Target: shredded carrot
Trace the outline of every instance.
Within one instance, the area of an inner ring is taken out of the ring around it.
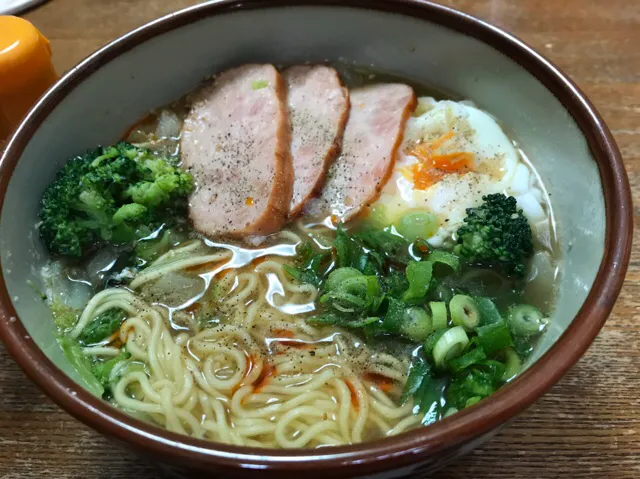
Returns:
[[[449,132],[431,141],[415,145],[407,149],[406,154],[417,157],[419,162],[410,166],[403,168],[402,172],[405,177],[414,183],[414,189],[423,190],[438,182],[448,173],[464,173],[473,169],[474,159],[473,153],[467,152],[458,152],[442,154],[438,152],[445,142],[454,137],[454,131]]]
[[[236,391],[245,385],[245,381],[255,366],[256,361],[254,357],[250,354],[245,352],[247,359],[243,380],[241,381],[232,388],[232,394],[235,394]]]
[[[265,363],[261,372],[259,376],[253,384],[254,388],[254,393],[259,393],[268,383],[271,377],[275,376],[277,373],[276,367],[269,363]]]
[[[394,387],[393,380],[387,377],[380,374],[368,372],[362,377],[367,381],[369,381],[373,383],[381,390],[388,393],[392,391]]]
[[[402,169],[402,174],[409,180],[413,182],[415,190],[424,190],[436,183],[445,175],[436,169],[431,168],[423,163],[419,162]]]
[[[278,340],[278,343],[284,346],[307,350],[313,349],[313,345],[300,340],[294,339],[296,334],[291,331],[281,329],[277,329],[273,331],[273,339]],[[293,340],[282,339],[284,338],[292,339]]]
[[[282,329],[277,329],[272,331],[275,337],[294,338],[295,334],[291,331]]]
[[[432,156],[431,160],[433,165],[439,170],[449,172],[459,172],[472,169],[474,156],[473,153],[467,152],[459,152],[455,153],[445,154]]]
[[[351,401],[352,405],[356,410],[359,409],[359,403],[357,391],[351,381],[347,379],[345,382],[348,387],[350,391]]]

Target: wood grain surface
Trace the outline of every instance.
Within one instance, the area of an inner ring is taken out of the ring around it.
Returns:
[[[437,479],[530,478],[640,478],[640,268],[640,248],[635,248],[622,294],[607,324],[587,354],[553,390],[520,416],[489,443],[436,475]],[[575,80],[597,106],[612,130],[622,151],[633,190],[634,203],[640,206],[640,0],[449,0],[442,3],[480,17],[514,33],[550,58]],[[157,477],[155,469],[120,450],[52,404],[22,373],[0,346],[0,479],[29,478],[126,478],[145,479]],[[133,28],[167,13],[198,2],[187,0],[53,0],[25,15],[51,40],[57,69],[63,72],[102,45]],[[636,229],[636,245],[640,244]]]

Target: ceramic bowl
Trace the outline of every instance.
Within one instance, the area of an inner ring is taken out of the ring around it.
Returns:
[[[504,423],[538,399],[580,358],[602,327],[618,295],[629,259],[632,225],[630,191],[619,152],[601,117],[577,87],[551,63],[513,36],[460,12],[418,0],[303,0],[233,0],[201,4],[150,23],[114,41],[72,69],[38,102],[7,145],[0,168],[0,240],[2,272],[0,283],[0,335],[17,363],[53,400],[83,422],[160,464],[175,475],[237,477],[259,472],[261,476],[348,477],[377,474],[390,477],[433,470],[488,439]],[[56,344],[50,313],[30,286],[46,256],[35,229],[40,195],[64,160],[95,145],[117,141],[126,128],[151,109],[170,102],[197,86],[202,79],[227,67],[248,62],[286,63],[340,61],[367,66],[439,88],[469,99],[496,116],[536,166],[552,197],[559,232],[562,260],[557,306],[548,330],[523,375],[483,402],[436,424],[382,440],[349,446],[311,450],[278,450],[234,447],[177,435],[125,415],[87,392]]]

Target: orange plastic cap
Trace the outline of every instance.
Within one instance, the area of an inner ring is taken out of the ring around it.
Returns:
[[[29,87],[33,83],[41,84],[45,80],[55,81],[55,73],[51,61],[51,50],[49,42],[33,25],[24,19],[12,16],[0,16],[0,66],[0,93],[6,94]]]

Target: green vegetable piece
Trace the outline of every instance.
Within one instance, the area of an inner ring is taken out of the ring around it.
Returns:
[[[144,238],[137,242],[134,252],[136,256],[136,261],[139,267],[143,266],[155,260],[163,254],[186,239],[186,234],[177,229],[167,229],[158,236],[156,232],[151,236]]]
[[[337,326],[352,329],[359,329],[371,325],[380,321],[380,318],[374,317],[367,317],[367,318],[351,320],[333,313],[325,313],[327,314],[318,315],[310,317],[306,320],[309,324],[323,326]]]
[[[429,238],[437,232],[438,228],[438,224],[436,216],[429,212],[416,212],[418,211],[405,214],[395,226],[398,233],[408,240],[412,242],[419,238]]]
[[[409,339],[416,342],[424,342],[433,330],[431,317],[422,307],[410,307],[404,311],[404,319],[400,328],[402,334]]]
[[[469,407],[475,404],[483,399],[483,397],[479,396],[473,396],[467,400],[465,404],[465,408],[468,407]]]
[[[118,308],[112,308],[101,314],[85,327],[79,337],[80,342],[86,345],[91,345],[96,344],[107,338],[117,331],[124,320],[126,319],[127,315],[124,311]]]
[[[259,90],[265,88],[269,86],[269,82],[266,80],[256,80],[251,83],[252,90]]]
[[[313,246],[308,242],[304,242],[299,244],[296,250],[296,256],[295,261],[296,267],[289,265],[283,265],[284,271],[295,280],[304,284],[312,284],[317,287],[322,283],[326,270],[325,264],[330,260],[331,255],[328,251],[315,252]]]
[[[439,329],[446,328],[448,323],[447,311],[447,307],[445,302],[429,302],[430,310],[431,308],[433,330]]]
[[[445,418],[453,415],[459,411],[458,409],[454,407],[451,407],[447,409],[443,416],[443,418]]]
[[[507,348],[504,350],[505,358],[505,371],[502,380],[506,382],[510,381],[518,375],[522,369],[522,363],[520,358],[513,348]]]
[[[129,221],[131,222],[138,221],[142,220],[149,209],[141,204],[135,203],[130,203],[120,207],[113,215],[112,220],[115,225],[119,225],[125,222]]]
[[[357,314],[371,312],[375,311],[380,302],[381,294],[380,286],[376,276],[365,276],[361,274],[358,276],[352,276],[343,280],[335,286],[335,288],[321,296],[319,300],[320,304],[326,304],[342,313],[353,313]]]
[[[513,345],[513,341],[509,329],[504,321],[499,322],[480,327],[476,329],[478,336],[478,344],[483,348],[487,355],[489,355]]]
[[[330,273],[324,285],[323,290],[327,292],[337,289],[341,283],[345,280],[350,278],[362,276],[362,273],[358,270],[354,268],[348,267],[343,267],[335,270]]]
[[[397,300],[394,298],[389,298],[387,311],[383,319],[383,329],[387,332],[396,334],[401,332],[401,329],[405,320],[405,312],[407,305],[401,301]]]
[[[409,248],[410,244],[403,238],[387,229],[381,230],[376,230],[368,228],[356,234],[356,239],[370,251],[366,254],[376,256],[377,261],[385,260],[397,264],[406,264],[410,261]]]
[[[502,318],[500,313],[494,302],[488,298],[484,297],[474,297],[475,303],[480,314],[480,325],[486,325],[491,324],[502,321]]]
[[[477,369],[476,374],[486,374],[489,379],[497,387],[503,383],[503,378],[506,369],[505,364],[499,361],[490,359],[486,359],[479,362]]]
[[[70,160],[58,171],[55,181],[48,186],[43,195],[39,215],[40,221],[38,226],[41,237],[50,253],[64,256],[81,257],[100,243],[131,244],[163,225],[170,226],[184,222],[187,208],[187,196],[195,189],[192,177],[178,167],[173,159],[156,156],[152,151],[123,142],[111,146],[98,148]]]
[[[441,264],[446,266],[452,269],[456,273],[460,273],[460,260],[458,256],[452,253],[441,251],[435,250],[430,252],[427,258],[429,261],[435,264]]]
[[[68,330],[74,327],[80,317],[81,311],[72,308],[57,300],[53,300],[50,305],[55,324],[59,330],[63,331]]]
[[[130,359],[131,354],[127,352],[123,352],[119,355],[106,361],[96,362],[93,364],[91,369],[94,376],[101,383],[105,390],[109,388],[111,374],[115,367],[121,363]]]
[[[455,326],[444,333],[436,343],[432,352],[435,365],[440,368],[444,367],[448,361],[461,355],[465,348],[469,342],[469,339],[464,329],[459,326]]]
[[[464,225],[457,230],[458,245],[456,249],[463,256],[473,262],[499,266],[507,274],[517,277],[523,277],[526,270],[526,261],[533,253],[532,231],[527,219],[521,209],[517,208],[516,198],[502,194],[492,194],[482,197],[484,203],[478,207],[467,209],[467,216],[464,220]]]
[[[543,327],[543,320],[544,316],[540,310],[530,305],[525,304],[514,306],[510,308],[507,320],[513,334],[517,336],[526,337],[534,336],[540,333]]]
[[[103,397],[104,389],[101,383],[93,374],[91,363],[89,359],[84,354],[81,346],[73,340],[67,337],[59,337],[58,341],[63,351],[65,356],[71,365],[79,375],[84,382],[90,392],[96,396]]]
[[[449,304],[452,321],[454,325],[463,327],[467,331],[471,331],[480,325],[481,314],[475,301],[472,297],[460,294],[456,294],[451,300]]]
[[[424,300],[431,284],[433,265],[427,261],[415,262],[417,261],[410,261],[406,269],[406,274],[409,285],[409,289],[404,293],[403,300],[406,302],[411,302],[415,303]]]
[[[455,373],[458,373],[468,368],[473,365],[477,364],[487,358],[486,354],[482,348],[475,348],[468,352],[462,356],[453,359],[449,361],[448,365],[450,370]]]
[[[372,228],[381,230],[389,226],[389,220],[387,214],[387,208],[383,205],[378,205],[370,210],[370,212],[366,219],[367,224]]]
[[[428,358],[431,354],[436,344],[442,336],[446,333],[447,329],[444,328],[436,330],[428,336],[423,345],[423,352]]]
[[[415,395],[418,391],[424,379],[429,375],[430,369],[427,362],[418,357],[414,361],[411,366],[410,371],[405,384],[400,401],[401,404],[405,404],[409,398]]]

